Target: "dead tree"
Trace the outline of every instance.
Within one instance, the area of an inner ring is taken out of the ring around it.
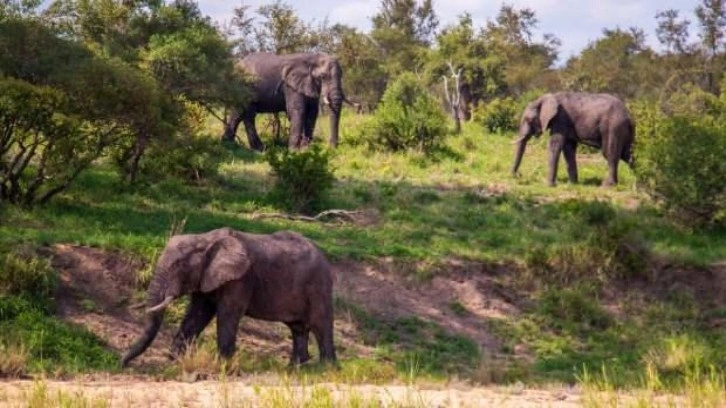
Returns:
[[[455,71],[451,62],[447,62],[451,75],[454,80],[455,86],[453,92],[449,92],[447,75],[442,75],[446,99],[451,109],[451,113],[455,123],[455,133],[458,134],[461,132],[461,122],[459,105],[461,100],[460,85],[460,76],[462,71],[462,67]]]

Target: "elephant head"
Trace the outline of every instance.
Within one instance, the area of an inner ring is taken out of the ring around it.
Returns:
[[[330,118],[330,143],[334,148],[338,143],[338,130],[342,104],[345,99],[342,86],[342,69],[336,58],[319,52],[318,54],[304,54],[300,56],[292,56],[282,69],[281,78],[286,85],[310,98],[322,98],[325,104],[329,106],[331,111]]]
[[[172,237],[169,241],[157,262],[154,275],[149,285],[146,301],[148,320],[142,336],[131,346],[122,359],[122,365],[126,366],[130,361],[145,351],[155,338],[161,325],[165,309],[175,299],[185,294],[198,291],[206,293],[213,291],[228,281],[239,279],[250,270],[251,262],[242,241],[232,235],[231,230],[221,230],[219,234],[183,235]]]
[[[515,160],[512,170],[513,175],[517,174],[528,140],[533,136],[538,137],[547,129],[551,128],[551,123],[561,108],[559,103],[552,94],[547,94],[532,102],[527,105],[523,112],[518,133],[518,139],[512,143],[517,145]]]

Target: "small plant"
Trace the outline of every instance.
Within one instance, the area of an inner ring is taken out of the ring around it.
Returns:
[[[440,146],[446,133],[446,116],[435,99],[413,74],[407,73],[401,75],[387,88],[380,105],[376,110],[373,121],[365,138],[369,148],[393,151],[398,151],[410,149],[418,149],[425,152],[431,152]]]
[[[51,296],[56,284],[56,275],[52,268],[48,259],[38,257],[25,248],[20,248],[13,253],[0,253],[0,294],[9,295],[14,295],[29,294],[36,297],[43,298]]]
[[[303,213],[311,213],[318,210],[322,207],[326,192],[331,188],[335,179],[330,163],[332,154],[317,145],[313,145],[304,151],[292,151],[285,149],[274,149],[268,150],[265,156],[267,161],[270,165],[275,176],[276,180],[272,195],[275,201],[291,211]]]
[[[491,133],[502,133],[517,130],[517,117],[519,113],[517,103],[510,97],[504,98],[495,98],[487,104],[480,105],[475,112],[475,121],[479,123],[483,126]]]

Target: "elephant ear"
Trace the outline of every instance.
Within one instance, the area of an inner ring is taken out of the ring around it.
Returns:
[[[560,107],[560,103],[552,96],[544,96],[541,100],[540,108],[539,113],[539,119],[541,124],[541,128],[543,132],[548,129],[551,121],[556,116],[559,111]]]
[[[241,240],[231,236],[227,236],[211,244],[206,251],[207,264],[202,276],[199,289],[203,292],[211,292],[227,282],[241,278],[247,273],[251,266],[251,262],[247,251]]]
[[[315,98],[319,97],[319,85],[317,84],[312,72],[312,68],[307,64],[296,62],[291,62],[283,67],[282,72],[282,80],[286,85],[310,98]]]

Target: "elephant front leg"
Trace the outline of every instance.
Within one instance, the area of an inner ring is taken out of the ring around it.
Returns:
[[[319,104],[317,99],[307,102],[306,109],[304,115],[304,133],[302,143],[303,146],[309,145],[312,141],[315,129],[317,117],[319,112]]]
[[[290,366],[303,364],[311,359],[308,351],[309,335],[309,328],[302,322],[296,322],[292,323],[287,323],[287,326],[291,329],[293,341],[293,346],[290,358]]]
[[[548,172],[548,176],[547,181],[549,186],[555,186],[556,182],[557,168],[560,155],[563,149],[564,143],[564,137],[560,134],[552,134],[551,138],[549,142],[549,153]]]
[[[563,147],[563,153],[565,160],[567,164],[568,177],[570,183],[578,183],[578,174],[576,160],[576,155],[577,143],[573,141],[567,141]]]
[[[226,284],[217,294],[217,340],[219,353],[224,358],[231,358],[234,354],[236,350],[236,339],[240,320],[247,310],[252,293],[251,289],[252,285],[248,279],[246,283],[242,281],[233,281]]]
[[[191,300],[184,318],[179,330],[174,337],[171,350],[172,357],[177,357],[183,354],[186,350],[189,344],[193,342],[210,322],[215,313],[215,305],[208,297],[199,293],[196,293],[191,295]]]

